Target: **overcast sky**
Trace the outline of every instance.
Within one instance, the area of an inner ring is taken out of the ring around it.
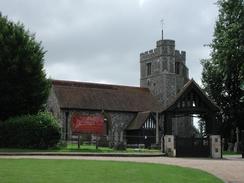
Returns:
[[[185,50],[187,54],[187,65],[189,68],[190,78],[194,78],[198,82],[200,81],[202,68],[200,64],[200,60],[209,57],[210,48],[203,46],[211,42],[215,23],[218,12],[217,7],[215,4],[216,0],[55,0],[0,0],[0,11],[10,19],[14,21],[19,21],[25,25],[25,27],[35,34],[38,41],[42,41],[42,45],[47,52],[45,58],[45,68],[48,75],[53,79],[73,80],[82,81],[109,83],[127,85],[139,85],[139,54],[150,49],[155,48],[157,40],[161,39],[161,32],[162,26],[160,20],[164,19],[164,38],[169,39],[174,39],[176,42],[176,49]]]

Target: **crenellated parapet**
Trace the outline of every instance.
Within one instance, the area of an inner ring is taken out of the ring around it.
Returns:
[[[156,42],[156,46],[158,47],[165,46],[175,46],[175,40],[167,39],[163,39],[165,40],[160,40]]]
[[[184,51],[175,50],[175,61],[178,62],[183,62],[185,65],[186,59],[186,52]]]
[[[140,61],[148,60],[153,59],[157,57],[164,56],[174,56],[175,54],[175,42],[174,40],[166,39],[164,40],[160,40],[156,42],[156,48],[145,52],[142,52],[140,55]]]
[[[155,58],[155,57],[159,57],[160,56],[160,52],[158,48],[154,48],[156,49],[152,49],[149,51],[144,52],[140,54],[140,59],[141,61]]]

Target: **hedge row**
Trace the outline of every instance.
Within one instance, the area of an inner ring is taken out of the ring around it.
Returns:
[[[26,115],[18,117],[11,118],[5,121],[0,123],[0,147],[4,147],[25,148],[47,148],[55,146],[59,142],[61,135],[61,131],[57,121],[50,113],[43,112],[36,115]]]

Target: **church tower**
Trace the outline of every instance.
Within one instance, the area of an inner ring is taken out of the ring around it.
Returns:
[[[156,48],[147,51],[140,54],[140,86],[143,87],[149,88],[151,92],[160,102],[165,107],[171,104],[179,91],[180,91],[188,80],[189,80],[188,69],[186,65],[186,51],[180,51],[175,49],[175,41],[168,39],[164,39],[162,29],[162,39],[156,42]],[[176,135],[185,137],[187,136],[191,136],[193,131],[193,123],[191,117],[179,117],[173,119],[173,134]]]
[[[156,42],[156,48],[149,51],[144,52],[140,54],[140,86],[149,88],[152,94],[157,97],[157,98],[165,107],[170,104],[170,103],[178,92],[184,85],[189,79],[188,73],[188,69],[185,64],[186,62],[186,52],[182,51],[175,50],[175,41],[168,39],[163,39],[163,30],[162,33],[162,39]]]

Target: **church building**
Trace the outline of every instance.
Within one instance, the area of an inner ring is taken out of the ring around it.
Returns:
[[[103,143],[112,146],[128,142],[133,145],[140,144],[144,144],[141,140],[141,136],[145,137],[144,133],[150,134],[152,130],[151,136],[154,136],[151,143],[156,143],[155,139],[156,127],[156,114],[162,110],[162,106],[150,92],[147,88],[124,86],[81,82],[54,80],[52,80],[52,87],[48,101],[48,108],[59,120],[62,128],[63,140],[71,141],[72,135],[71,123],[73,115],[97,116],[102,115],[106,124],[106,131],[104,135],[107,138],[103,138]],[[130,133],[136,130],[138,134]],[[131,136],[126,136],[127,132]]]
[[[102,115],[103,119],[106,124],[106,131],[102,140],[103,143],[111,146],[115,146],[119,144],[124,144],[128,146],[136,146],[143,144],[148,147],[159,144],[160,140],[164,134],[164,124],[165,118],[162,111],[173,102],[177,95],[189,80],[188,73],[188,69],[186,65],[186,52],[175,50],[175,40],[163,39],[163,31],[162,34],[162,39],[156,42],[156,48],[140,54],[140,87],[114,85],[56,80],[52,80],[52,86],[48,102],[48,110],[54,114],[59,119],[62,129],[62,136],[63,140],[69,140],[73,137],[71,125],[72,117],[77,114],[81,115],[90,116]],[[192,118],[183,116],[173,119],[172,130],[174,135],[191,136],[193,131]]]

